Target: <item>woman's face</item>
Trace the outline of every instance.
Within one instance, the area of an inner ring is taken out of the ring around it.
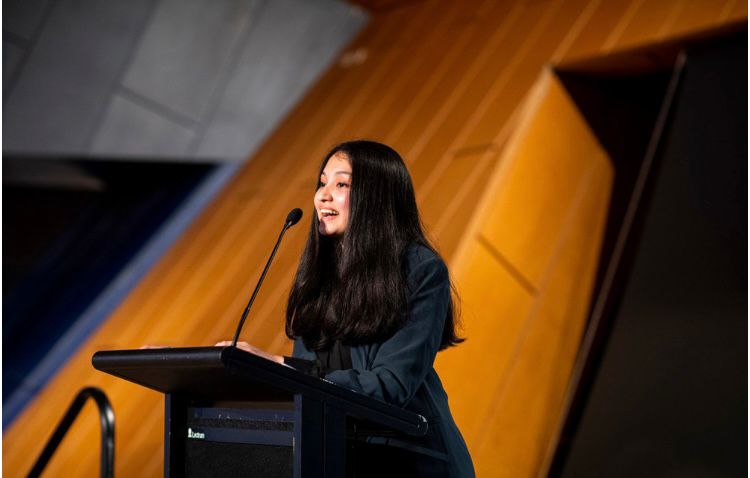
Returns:
[[[319,222],[319,233],[328,236],[339,236],[346,231],[349,220],[349,210],[350,188],[352,176],[351,166],[346,155],[340,152],[333,155],[326,164],[319,180],[319,186],[314,198],[314,204]]]

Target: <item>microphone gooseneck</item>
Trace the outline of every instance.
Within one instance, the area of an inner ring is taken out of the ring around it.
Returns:
[[[288,214],[283,227],[258,282],[250,299],[244,311],[237,328],[232,343],[232,347],[236,347],[239,337],[241,331],[250,309],[257,295],[261,285],[264,279],[282,240],[283,236],[287,229],[298,223],[302,217],[303,213],[300,208],[295,208]]]

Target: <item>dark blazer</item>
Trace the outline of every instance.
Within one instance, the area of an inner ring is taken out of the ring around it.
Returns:
[[[385,342],[351,347],[352,369],[329,372],[324,378],[329,381],[352,390],[410,410],[425,416],[429,422],[429,439],[431,443],[443,448],[448,456],[449,477],[474,477],[474,470],[470,455],[450,412],[447,395],[433,366],[440,344],[450,297],[450,285],[447,267],[441,259],[426,247],[415,246],[409,251],[408,260],[409,267],[408,282],[410,287],[408,316],[403,326]],[[299,337],[294,344],[293,357],[308,360],[316,360],[315,353],[307,349]]]

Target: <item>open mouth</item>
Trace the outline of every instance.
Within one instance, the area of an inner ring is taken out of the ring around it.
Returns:
[[[332,209],[322,208],[321,208],[319,212],[320,212],[320,220],[327,221],[325,220],[330,220],[339,215],[338,211]]]

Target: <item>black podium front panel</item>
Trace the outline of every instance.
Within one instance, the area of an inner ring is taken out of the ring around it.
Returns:
[[[293,402],[214,401],[186,399],[170,396],[168,400],[171,417],[169,421],[170,436],[175,447],[169,474],[173,476],[200,477],[225,477],[246,476],[271,478],[294,477],[295,410]]]
[[[235,443],[289,446],[293,446],[294,428],[294,409],[262,408],[224,408],[220,406],[206,407],[188,406],[187,411],[187,439],[194,441],[206,441],[226,443]],[[237,405],[248,405],[241,402]]]
[[[236,443],[225,443],[202,440],[189,440],[186,445],[185,456],[185,469],[187,478],[218,478],[237,477],[241,476],[263,478],[293,478],[293,454],[291,446],[282,446]]]

